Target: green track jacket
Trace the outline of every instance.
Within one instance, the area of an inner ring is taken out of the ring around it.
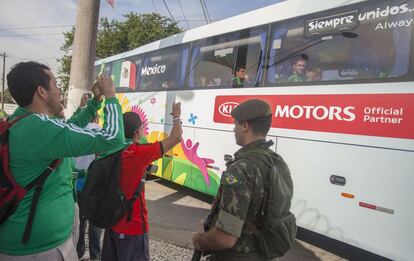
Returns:
[[[6,220],[0,227],[0,253],[11,255],[26,255],[46,251],[58,246],[67,240],[71,235],[74,217],[74,201],[72,193],[72,173],[69,157],[75,157],[83,155],[101,153],[124,145],[124,135],[121,106],[116,98],[110,98],[105,101],[104,114],[104,124],[102,130],[86,130],[82,128],[88,124],[101,105],[93,100],[88,101],[88,106],[66,122],[62,120],[52,118],[43,114],[32,114],[28,111],[19,107],[11,118],[30,113],[31,115],[22,119],[11,128],[9,138],[10,169],[18,184],[25,186],[42,173],[53,160],[61,158],[62,162],[58,167],[47,179],[42,190],[35,215],[30,238],[26,245],[21,243],[24,230],[26,224],[34,190],[30,191],[20,203],[15,213]]]

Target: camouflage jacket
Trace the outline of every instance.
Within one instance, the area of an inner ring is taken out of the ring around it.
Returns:
[[[209,228],[215,227],[238,238],[237,242],[233,248],[228,250],[215,252],[218,255],[223,254],[226,256],[246,256],[259,251],[257,243],[252,231],[246,227],[246,221],[254,219],[258,214],[264,199],[264,191],[263,178],[266,173],[262,173],[261,169],[269,169],[264,167],[265,163],[259,160],[240,156],[250,150],[255,150],[259,149],[268,150],[268,146],[266,144],[266,140],[262,139],[251,143],[243,147],[234,154],[234,160],[229,162],[226,170],[221,177],[221,181],[218,193],[213,202],[210,216],[211,220]],[[263,259],[254,259],[258,261]]]

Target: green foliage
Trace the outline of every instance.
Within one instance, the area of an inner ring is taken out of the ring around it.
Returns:
[[[7,117],[8,116],[6,112],[5,111],[0,109],[0,120],[5,120]]]
[[[6,88],[4,92],[4,103],[10,103],[15,104],[15,103],[8,89]],[[1,95],[1,90],[0,93]]]
[[[118,21],[114,20],[110,21],[105,17],[100,19],[97,38],[96,59],[103,58],[120,53],[125,52],[149,43],[178,33],[182,31],[175,22],[168,18],[156,13],[146,14],[138,14],[132,12],[124,15],[126,21]],[[57,61],[61,64],[58,74],[63,92],[66,93],[68,89],[71,60],[70,48],[72,47],[74,36],[74,28],[69,31],[64,33],[65,41],[61,48],[64,52],[64,56]]]
[[[69,80],[71,61],[72,56],[71,58],[70,50],[72,46],[74,38],[74,33],[75,29],[73,26],[70,31],[66,32],[64,32],[65,41],[62,47],[60,49],[65,52],[63,56],[60,60],[59,58],[58,61],[61,65],[58,71],[58,78],[60,79],[62,92],[66,95],[68,88],[69,84]]]

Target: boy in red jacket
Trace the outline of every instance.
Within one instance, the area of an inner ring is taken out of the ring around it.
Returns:
[[[126,140],[132,143],[122,152],[121,161],[120,187],[129,200],[132,196],[141,180],[149,164],[154,161],[162,157],[164,153],[170,150],[181,141],[182,130],[181,125],[181,103],[173,103],[172,108],[172,117],[173,127],[169,136],[160,142],[145,144],[139,144],[139,140],[143,135],[144,126],[141,120],[137,114],[133,112],[128,112],[123,114],[124,127]],[[149,261],[148,218],[148,213],[145,202],[145,192],[143,190],[133,204],[131,221],[127,221],[127,214],[113,227],[105,231],[104,241],[102,251],[102,261],[121,260],[136,260]]]

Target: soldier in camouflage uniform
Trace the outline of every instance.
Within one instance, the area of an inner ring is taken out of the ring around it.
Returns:
[[[231,114],[235,121],[234,128],[236,143],[243,147],[234,154],[234,159],[227,164],[227,168],[222,176],[218,193],[213,202],[211,212],[206,224],[209,229],[206,233],[195,233],[193,237],[194,248],[201,250],[207,250],[213,252],[209,260],[242,260],[257,261],[266,260],[259,250],[257,240],[249,226],[254,225],[264,200],[264,191],[263,176],[267,173],[262,173],[261,169],[267,169],[260,160],[241,157],[246,152],[259,149],[268,150],[269,146],[265,139],[271,124],[272,114],[270,106],[265,101],[253,99],[242,103],[233,110]],[[287,165],[283,161],[276,153],[272,152],[280,158],[282,167],[287,169]]]

